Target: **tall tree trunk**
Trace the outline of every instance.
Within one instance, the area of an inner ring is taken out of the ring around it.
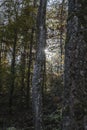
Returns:
[[[27,108],[29,108],[30,98],[30,89],[31,81],[32,77],[31,79],[31,74],[32,60],[32,52],[34,40],[34,36],[35,30],[36,25],[34,25],[34,28],[33,26],[31,32],[30,45],[29,56],[28,67],[28,71],[27,84],[27,91],[26,100],[26,104]],[[34,0],[33,3],[33,7],[35,8],[37,4],[37,0]],[[33,17],[36,17],[34,15],[33,13]]]
[[[13,48],[12,57],[11,70],[11,77],[10,81],[11,79],[10,83],[11,82],[10,86],[10,90],[9,101],[9,111],[12,112],[13,98],[14,89],[15,77],[15,59],[16,51],[17,37],[17,30],[14,30],[14,39]]]
[[[30,45],[29,57],[28,66],[28,72],[27,85],[27,91],[26,102],[27,108],[29,108],[30,94],[30,90],[31,76],[31,72],[32,58],[32,53],[33,45],[33,41],[34,29],[32,28],[31,36]]]
[[[24,95],[25,83],[25,72],[26,58],[26,44],[24,40],[23,43],[24,41],[23,45],[24,43],[24,49],[21,55],[21,103],[22,103],[23,103],[23,99],[25,94]],[[20,104],[22,105],[23,105],[23,104]]]
[[[32,83],[32,91],[33,107],[34,112],[35,126],[35,130],[41,130],[43,129],[42,114],[42,89],[43,85],[42,87],[43,81],[43,70],[45,55],[45,50],[44,52],[46,40],[45,37],[46,29],[45,25],[46,13],[46,8],[47,0],[40,0],[40,4],[38,12],[38,16],[37,29],[37,47],[36,60],[34,68],[34,71]]]
[[[63,22],[63,16],[64,4],[65,0],[62,0],[60,12],[60,45],[61,57],[61,70],[60,70],[62,74],[63,68],[62,61],[63,61],[62,57],[63,53],[63,28],[62,28],[64,20]]]
[[[86,130],[87,128],[87,100],[86,102],[87,96],[87,38],[86,40],[87,36],[87,10],[86,5],[87,7],[87,1],[85,0],[69,0],[69,10],[67,28],[67,35],[65,51],[65,80],[64,93],[64,97],[63,116],[63,126],[62,130]]]

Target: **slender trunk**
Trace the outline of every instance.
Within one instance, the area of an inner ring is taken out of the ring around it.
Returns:
[[[63,126],[62,130],[86,130],[87,128],[87,100],[86,102],[87,96],[87,38],[86,40],[87,32],[87,28],[86,30],[87,24],[87,17],[86,19],[87,13],[87,7],[86,9],[87,2],[86,0],[82,1],[69,0],[69,10],[67,28],[67,35],[65,51],[65,80],[64,93],[64,97],[63,116]],[[84,12],[83,10],[84,7]]]
[[[34,69],[34,71],[32,83],[32,92],[33,106],[34,116],[35,126],[35,130],[41,130],[43,129],[42,114],[42,89],[43,85],[42,87],[43,79],[43,70],[45,55],[45,50],[44,52],[46,40],[45,37],[46,39],[45,35],[46,31],[45,22],[46,10],[46,6],[47,0],[40,0],[40,4],[38,12],[37,33],[38,34],[37,37],[37,51],[35,64]]]
[[[32,26],[31,34],[30,45],[29,56],[28,67],[28,71],[27,84],[27,91],[26,100],[26,104],[27,108],[29,108],[30,98],[30,91],[31,79],[32,79],[31,74],[32,60],[32,53],[33,45],[34,41],[33,43],[34,39],[35,27],[36,26],[35,24],[33,28]],[[33,7],[36,7],[37,4],[37,0],[34,0],[33,3]],[[34,15],[33,17],[35,17]]]
[[[23,99],[25,94],[24,95],[25,83],[25,72],[26,58],[26,45],[25,44],[27,43],[24,43],[24,49],[22,54],[21,55],[21,77],[22,75],[21,80],[21,103],[23,103]]]
[[[60,14],[60,45],[61,57],[61,74],[63,70],[62,60],[63,61],[62,57],[63,53],[63,28],[62,28],[64,20],[63,22],[63,14],[64,4],[65,0],[62,0],[62,2]]]
[[[9,102],[9,108],[10,112],[12,112],[13,98],[14,89],[15,77],[15,59],[16,51],[17,37],[17,30],[14,30],[14,39],[13,50],[12,57],[11,70],[11,77],[10,81],[11,79],[10,89]]]
[[[27,85],[27,90],[26,103],[28,109],[29,107],[30,95],[30,91],[31,77],[31,72],[32,58],[32,53],[33,45],[33,41],[34,29],[32,28],[31,36],[30,45],[29,57],[28,66],[28,72]]]

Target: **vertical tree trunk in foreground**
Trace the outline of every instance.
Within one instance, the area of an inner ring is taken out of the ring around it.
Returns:
[[[37,30],[37,47],[36,60],[34,68],[34,71],[32,83],[32,92],[33,106],[34,114],[35,126],[35,130],[41,130],[43,129],[42,120],[42,89],[43,85],[42,87],[43,81],[43,73],[45,53],[44,51],[45,47],[46,39],[45,37],[46,29],[45,25],[46,9],[47,0],[40,0],[40,4],[38,12]]]
[[[64,97],[63,116],[63,126],[62,130],[87,130],[87,0],[68,0],[69,4],[69,10],[67,28],[67,35],[65,51],[65,80],[64,93]]]

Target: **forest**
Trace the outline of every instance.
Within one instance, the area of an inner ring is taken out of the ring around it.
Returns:
[[[0,130],[87,130],[87,0],[0,0]]]

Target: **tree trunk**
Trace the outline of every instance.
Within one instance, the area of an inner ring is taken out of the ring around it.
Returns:
[[[46,29],[45,24],[46,8],[47,0],[40,0],[40,4],[38,12],[37,30],[37,47],[36,60],[34,68],[34,71],[32,83],[32,91],[33,107],[34,114],[35,126],[35,130],[41,130],[43,129],[42,114],[42,89],[43,85],[42,87],[43,81],[43,70],[45,55],[45,50],[44,52],[46,41],[45,37]]]
[[[67,36],[65,50],[65,80],[64,91],[64,95],[63,114],[63,126],[62,130],[86,130],[87,128],[87,121],[86,123],[87,115],[87,100],[86,102],[87,96],[87,38],[86,40],[87,32],[87,10],[86,5],[87,7],[87,1],[85,0],[69,0],[69,10],[67,26]]]
[[[23,99],[25,95],[24,93],[26,92],[24,92],[25,86],[25,74],[26,60],[26,44],[24,40],[23,43],[24,41],[23,45],[24,43],[24,49],[21,55],[21,103],[22,103],[23,103]],[[23,104],[20,104],[22,105],[23,105]]]
[[[63,52],[63,41],[64,43],[63,38],[63,29],[62,28],[64,20],[63,22],[63,16],[64,4],[65,0],[62,0],[60,14],[60,49],[61,53],[60,51],[61,55],[61,71],[60,69],[62,75],[63,69],[63,62],[62,64],[63,60],[62,58]]]
[[[30,98],[30,89],[31,81],[32,77],[31,79],[31,74],[32,60],[32,52],[34,41],[34,36],[36,24],[35,26],[34,24],[34,28],[33,26],[31,32],[30,45],[29,56],[28,67],[28,71],[27,84],[27,91],[26,100],[26,104],[27,108],[29,108]],[[33,3],[33,7],[35,8],[37,4],[37,0],[34,0]],[[36,17],[34,15],[33,13],[33,17]]]
[[[27,91],[26,102],[27,108],[29,108],[30,94],[30,90],[31,76],[31,72],[32,58],[32,53],[33,45],[33,41],[34,29],[32,28],[31,36],[30,45],[29,57],[28,66],[28,72],[27,85]]]
[[[13,48],[12,57],[11,70],[11,77],[10,81],[11,79],[10,83],[11,82],[10,86],[10,90],[9,101],[9,108],[10,114],[12,112],[13,98],[14,89],[15,77],[15,59],[16,51],[17,37],[17,30],[14,30],[14,39]]]

